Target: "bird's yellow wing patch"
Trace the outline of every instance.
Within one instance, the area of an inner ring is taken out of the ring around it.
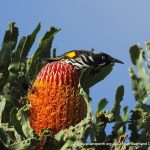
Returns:
[[[77,55],[76,54],[73,50],[72,52],[69,52],[64,55],[66,56],[64,57],[73,58]]]

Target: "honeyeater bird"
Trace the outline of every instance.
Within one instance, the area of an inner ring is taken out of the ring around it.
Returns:
[[[121,60],[114,58],[111,56],[107,54],[102,52],[96,53],[94,51],[80,50],[74,50],[67,52],[55,58],[51,58],[45,59],[44,60],[48,62],[59,61],[68,63],[72,65],[78,70],[82,71],[89,67],[91,67],[93,71],[93,72],[97,73],[98,72],[104,67],[110,64],[116,63],[120,63],[123,64],[123,62]]]
[[[81,85],[88,94],[88,88],[91,84],[84,88],[86,81],[91,81],[89,80],[94,79],[94,75],[100,72],[101,74],[101,69],[106,66],[113,63],[123,63],[123,62],[110,56],[110,55],[100,52],[101,53],[96,53],[92,51],[78,50],[74,50],[63,54],[55,58],[44,59],[48,63],[41,69],[32,85],[33,88],[28,90],[28,94],[27,98],[31,104],[29,120],[30,120],[31,127],[35,130],[37,134],[41,134],[43,129],[50,128],[54,134],[58,133],[60,130],[68,128],[71,126],[74,126],[82,120],[87,116],[87,106],[86,102],[83,97],[80,93],[80,86],[79,82],[81,78],[80,77],[81,73],[87,73],[83,71],[87,68],[91,68],[85,76],[81,83]],[[92,86],[94,83],[92,81]]]

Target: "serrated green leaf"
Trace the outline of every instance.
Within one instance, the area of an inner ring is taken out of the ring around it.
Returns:
[[[2,121],[2,115],[6,104],[6,100],[4,96],[3,98],[3,95],[0,95],[0,124]]]
[[[26,73],[27,71],[26,75],[26,79],[27,79],[29,83],[31,83],[35,80],[36,76],[42,67],[38,59],[34,59],[34,57],[30,57],[27,61],[26,64],[27,62]]]
[[[29,138],[20,142],[17,142],[8,146],[8,148],[12,149],[10,150],[14,150],[29,149],[33,149],[31,150],[37,149],[39,145],[38,145],[40,141],[39,139],[33,138]]]
[[[9,119],[9,115],[10,111],[9,113],[10,108],[8,111],[8,107],[12,106],[11,97],[9,94],[5,93],[2,95],[0,95],[0,99],[3,104],[2,103],[1,110],[2,112],[1,117],[1,121],[0,122],[5,122]],[[5,107],[4,105],[5,102]]]
[[[8,70],[7,70],[3,64],[0,64],[0,92],[2,90],[4,85],[6,84],[9,74]]]
[[[31,128],[28,116],[28,109],[31,107],[28,105],[23,106],[18,112],[17,115],[17,119],[19,120],[22,127],[22,130],[24,134],[27,138],[31,138],[34,137],[34,133],[32,128]]]
[[[6,144],[1,140],[0,141],[0,146],[1,150],[10,150]]]
[[[150,95],[150,90],[149,75],[147,74],[146,67],[144,65],[145,62],[147,66],[146,56],[145,58],[145,52],[142,48],[137,45],[135,45],[130,48],[130,53],[131,59],[133,63],[138,70],[137,75],[132,67],[131,69],[130,67],[130,72],[131,82],[132,88],[134,92],[134,95],[135,99],[139,104],[144,103],[146,102]],[[146,49],[149,56],[149,43],[147,42],[146,45]]]
[[[7,145],[9,145],[13,140],[7,133],[3,128],[0,128],[0,140]]]
[[[19,63],[23,60],[25,60],[28,54],[28,53],[30,50],[35,40],[36,36],[39,31],[41,27],[40,22],[32,33],[31,35],[25,36],[21,38],[23,39],[21,39],[19,44],[15,52],[14,53],[13,62],[19,62]]]
[[[87,88],[88,87],[91,87],[97,83],[103,80],[112,70],[113,69],[113,65],[109,65],[101,69],[99,73],[95,74],[95,75],[90,77],[89,75],[87,82],[86,83]]]
[[[89,88],[102,80],[109,74],[112,70],[113,65],[108,65],[110,66],[107,66],[103,68],[102,68],[100,72],[94,75],[93,74],[93,70],[94,72],[93,68],[90,67],[84,70],[81,75],[80,78],[80,82],[79,86],[83,88],[86,93],[89,94]]]
[[[40,58],[49,58],[50,56],[50,51],[54,37],[54,36],[59,30],[59,29],[52,27],[50,31],[46,32],[46,33],[42,39],[41,40],[39,44],[39,46],[35,53],[27,60],[27,64],[26,71],[27,72],[26,77],[29,81],[31,81],[35,79],[35,77],[39,71],[41,69],[42,65],[43,64],[39,63]]]
[[[131,130],[131,134],[130,139],[131,142],[136,142],[139,140],[136,140],[140,138],[139,129],[138,125],[141,124],[142,124],[143,120],[141,120],[142,116],[142,111],[140,110],[135,110],[137,109],[131,111],[130,123],[131,122],[129,125],[128,129]]]
[[[116,102],[120,103],[123,99],[124,93],[124,86],[122,85],[118,87],[116,93],[115,98]]]
[[[71,148],[69,147],[73,147],[71,146],[75,143],[71,140],[69,138],[62,147],[61,150],[66,150]],[[76,149],[76,148],[75,147],[75,149]]]
[[[120,110],[121,106],[120,103],[123,99],[124,93],[124,86],[122,85],[118,87],[116,93],[115,97],[115,101],[112,111],[116,117],[117,116],[120,114]]]
[[[9,24],[8,22],[8,28],[9,28],[5,33],[2,45],[5,44],[9,44],[12,46],[10,47],[12,51],[15,47],[17,43],[18,33],[18,29],[19,28],[15,27],[15,23],[14,22],[10,22]]]
[[[143,69],[143,71],[141,70],[138,77],[137,75],[136,75],[133,69],[134,68],[130,68],[129,72],[130,72],[131,81],[132,89],[134,93],[135,100],[139,103],[146,102],[147,98],[148,99],[150,92],[150,88],[149,79],[145,71]]]
[[[150,113],[150,105],[144,104],[142,104],[141,107],[143,110],[143,112],[148,112],[149,115]]]
[[[90,66],[89,68],[85,69],[80,76],[80,81],[79,79],[80,83],[80,87],[85,88],[86,85],[88,80],[89,80],[89,76],[92,69]]]
[[[15,129],[18,133],[20,136],[25,137],[23,132],[22,127],[18,119],[17,120],[17,116],[16,116],[18,111],[17,108],[12,108],[12,109],[10,113],[10,121],[12,125],[13,125]]]
[[[7,68],[11,61],[12,51],[13,50],[14,50],[17,43],[18,33],[18,29],[19,28],[15,27],[15,23],[9,23],[9,28],[5,33],[5,34],[2,45],[0,52],[0,64],[3,64],[5,69],[7,69]]]
[[[143,53],[144,55],[143,51],[144,52],[142,48],[137,45],[133,45],[130,49],[130,57],[132,61],[132,63],[138,67],[141,66],[141,65],[143,61],[144,56]]]
[[[128,118],[128,106],[125,106],[123,109],[124,115],[123,113],[122,119],[125,123],[126,122]]]
[[[46,58],[50,57],[50,51],[52,44],[52,42],[56,33],[60,31],[61,30],[54,27],[51,27],[50,31],[46,32],[46,33],[42,39],[41,40],[39,44],[39,47],[36,51],[33,56],[35,58]]]
[[[101,99],[98,104],[97,107],[97,111],[95,112],[100,112],[101,111],[105,108],[108,103],[108,101],[104,98],[105,99]]]
[[[145,44],[146,46],[146,50],[148,55],[148,59],[150,59],[150,42],[146,42]]]

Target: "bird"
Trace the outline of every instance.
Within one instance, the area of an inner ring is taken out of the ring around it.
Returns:
[[[47,62],[59,61],[68,63],[72,65],[78,70],[81,72],[82,72],[86,69],[90,67],[93,70],[94,74],[99,73],[102,68],[107,66],[111,64],[118,63],[124,64],[124,62],[109,55],[103,52],[99,52],[84,50],[71,50],[61,55],[56,57],[57,58],[44,58],[43,60]]]

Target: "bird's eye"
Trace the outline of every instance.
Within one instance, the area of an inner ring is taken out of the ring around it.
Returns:
[[[105,56],[100,57],[104,60],[105,58]]]

